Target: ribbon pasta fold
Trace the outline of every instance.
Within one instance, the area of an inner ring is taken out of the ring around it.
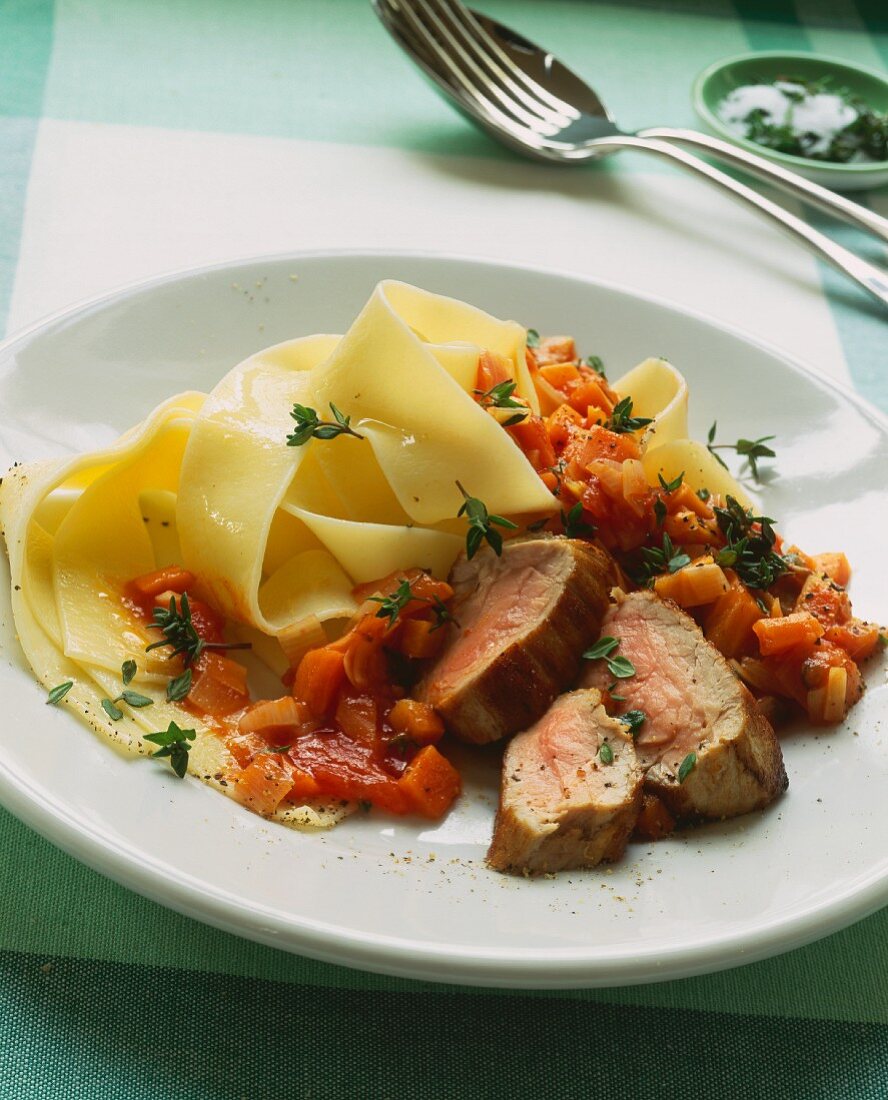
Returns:
[[[45,687],[72,680],[66,702],[100,733],[133,752],[152,752],[143,734],[175,722],[199,730],[189,756],[189,771],[219,786],[230,763],[224,744],[186,710],[166,699],[164,657],[145,649],[155,639],[122,598],[127,581],[170,564],[182,565],[198,577],[199,593],[232,620],[275,671],[309,645],[321,644],[355,613],[354,586],[415,565],[444,578],[464,543],[465,525],[455,516],[463,500],[457,482],[497,513],[526,520],[555,512],[557,503],[514,442],[473,395],[480,352],[489,350],[509,361],[518,393],[535,412],[540,409],[526,362],[526,331],[516,322],[502,321],[464,303],[390,280],[379,284],[345,336],[314,335],[265,349],[229,371],[208,395],[190,392],[169,399],[109,448],[88,455],[13,467],[0,485],[0,516],[11,565],[13,610],[22,648]],[[633,398],[635,414],[653,419],[644,439],[644,464],[649,480],[683,471],[690,484],[748,499],[706,449],[687,439],[687,386],[678,371],[664,360],[650,358],[614,384]],[[332,405],[349,417],[354,434],[288,447],[294,403],[314,408],[322,419],[330,419]],[[117,702],[125,717],[115,722],[102,709],[102,699],[119,699],[121,664],[136,659],[138,688],[153,704],[140,709]],[[276,816],[298,826],[330,825],[346,810],[309,805],[287,809]]]

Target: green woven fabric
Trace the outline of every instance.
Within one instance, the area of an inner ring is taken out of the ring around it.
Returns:
[[[24,1098],[295,1097],[596,1097],[635,1100],[684,1097],[878,1100],[888,1096],[888,915],[882,912],[837,935],[779,958],[710,976],[651,986],[541,994],[460,989],[360,974],[241,941],[148,902],[77,863],[0,810],[0,1100]],[[440,151],[471,159],[507,157],[428,93],[359,0],[0,0],[0,324],[14,312],[28,259],[22,253],[28,225],[39,225],[44,189],[35,188],[32,169],[47,122],[99,127],[211,133],[354,145],[357,166],[363,150],[396,149],[417,156]],[[871,66],[888,66],[888,14],[883,7],[815,0],[732,3],[727,0],[637,0],[628,4],[555,0],[489,2],[479,5],[545,43],[581,71],[594,74],[621,123],[694,125],[687,91],[693,75],[712,59],[748,49],[790,48],[834,53]],[[822,271],[833,323],[854,384],[866,397],[888,410],[883,317],[837,274]],[[852,230],[829,227],[834,236],[878,259],[879,251]],[[631,158],[600,169],[624,177],[637,170]]]

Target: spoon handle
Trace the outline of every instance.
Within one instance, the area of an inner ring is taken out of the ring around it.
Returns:
[[[884,305],[888,307],[888,274],[835,242],[777,204],[703,160],[664,140],[627,136],[597,138],[594,143],[597,150],[614,149],[630,149],[662,156],[697,174],[707,178],[766,216],[792,237],[804,244],[815,254],[843,272]]]
[[[888,220],[858,203],[808,180],[801,176],[726,141],[694,130],[655,126],[638,132],[639,137],[672,141],[708,153],[719,160],[748,172],[833,216],[846,221],[888,243]]]

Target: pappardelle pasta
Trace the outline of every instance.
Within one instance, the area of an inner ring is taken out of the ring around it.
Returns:
[[[360,805],[439,818],[460,792],[460,779],[441,744],[448,724],[415,686],[462,625],[453,609],[452,566],[462,554],[501,553],[504,540],[565,537],[595,544],[613,560],[614,584],[624,590],[646,587],[688,611],[773,718],[790,705],[817,722],[839,721],[861,692],[858,664],[876,649],[880,628],[853,618],[845,589],[850,571],[842,554],[811,556],[784,543],[710,447],[687,437],[688,385],[670,362],[652,357],[610,383],[596,361],[582,362],[570,338],[539,340],[532,331],[452,299],[389,280],[380,284],[345,335],[311,335],[263,350],[231,370],[209,394],[188,392],[171,397],[106,451],[12,468],[0,486],[0,515],[11,565],[15,619],[23,651],[49,696],[126,750],[161,757],[272,819],[300,827],[328,827]],[[254,700],[248,682],[249,665],[262,665],[283,683],[276,697]]]

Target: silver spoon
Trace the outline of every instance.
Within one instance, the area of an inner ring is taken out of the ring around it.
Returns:
[[[372,0],[386,28],[432,81],[461,111],[507,145],[528,156],[551,163],[577,164],[624,149],[655,153],[713,181],[778,224],[785,231],[846,274],[884,304],[888,306],[888,276],[878,268],[839,245],[775,203],[697,157],[677,148],[671,141],[693,145],[757,175],[807,201],[888,241],[888,221],[855,203],[720,140],[688,130],[656,128],[628,134],[618,128],[594,90],[550,54],[494,20],[469,10],[455,0]]]

